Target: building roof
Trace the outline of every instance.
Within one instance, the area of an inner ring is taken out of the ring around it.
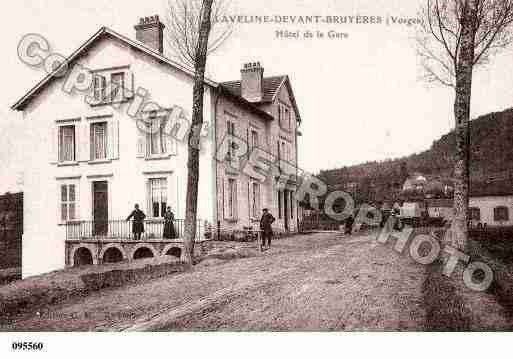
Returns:
[[[194,79],[194,70],[170,59],[142,43],[122,35],[107,27],[102,27],[66,59],[65,63],[51,73],[47,75],[31,89],[11,107],[14,110],[23,110],[28,103],[39,93],[56,78],[63,77],[58,73],[64,68],[68,68],[76,62],[84,52],[88,51],[98,40],[105,37],[109,37],[125,44],[152,57],[161,63],[171,67],[184,73]],[[268,120],[273,120],[273,116],[259,108],[257,105],[250,102],[241,97],[240,92],[240,80],[238,93],[235,89],[237,86],[221,86],[216,82],[205,77],[204,83],[214,88],[224,95],[240,104],[252,112]],[[287,75],[270,78],[266,82],[269,93],[265,99],[272,99],[271,95],[276,96],[280,87],[286,82],[289,89],[296,112],[299,115],[288,77]],[[234,80],[233,84],[237,83]]]
[[[470,196],[473,197],[499,196],[504,196],[513,195],[513,179],[503,179],[505,180],[500,180],[481,182],[472,182],[470,186]]]
[[[277,75],[279,76],[265,77],[264,76],[262,85],[263,89],[263,94],[262,101],[254,103],[255,105],[266,104],[274,102],[282,86],[287,86],[296,115],[298,122],[301,122],[301,117],[299,111],[292,88],[290,82],[288,75]],[[242,98],[241,91],[241,80],[237,81],[233,81],[223,82],[219,85],[227,91],[238,97]]]
[[[68,68],[85,52],[98,40],[107,36],[124,43],[135,49],[145,53],[160,62],[176,69],[194,78],[194,71],[189,68],[170,59],[164,56],[160,53],[148,47],[139,41],[133,40],[106,27],[102,27],[66,59],[65,63],[64,63],[52,72],[48,74],[11,107],[14,110],[22,110],[30,101],[36,95],[47,86],[50,82],[56,78],[63,77],[58,75],[61,70]],[[205,78],[205,84],[209,85],[213,87],[218,87],[217,83],[209,79]]]
[[[430,199],[426,200],[428,207],[448,208],[452,208],[454,203],[454,200],[452,199]]]
[[[279,88],[280,90],[281,85],[286,77],[284,74],[279,76],[267,77],[263,79],[263,97],[261,103],[269,103],[273,101],[277,95]],[[230,81],[221,83],[221,85],[227,89],[230,92],[240,97],[241,95],[241,81]]]

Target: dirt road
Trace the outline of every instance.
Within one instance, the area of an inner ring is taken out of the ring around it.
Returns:
[[[193,271],[157,279],[146,283],[101,291],[72,302],[40,310],[1,328],[2,330],[37,331],[138,330],[225,330],[234,331],[251,330],[422,330],[425,320],[425,312],[423,308],[422,286],[425,276],[424,267],[378,243],[369,235],[342,237],[332,233],[321,233],[276,240],[272,249],[262,254],[252,248],[253,257],[228,261],[208,260],[197,266]]]

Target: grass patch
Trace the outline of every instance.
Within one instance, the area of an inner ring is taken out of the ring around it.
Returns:
[[[426,311],[426,316],[425,331],[471,331],[472,315],[470,309],[466,306],[457,289],[452,279],[442,274],[442,263],[438,261],[427,267],[427,274],[423,289],[424,302]],[[458,277],[455,272],[452,278]]]

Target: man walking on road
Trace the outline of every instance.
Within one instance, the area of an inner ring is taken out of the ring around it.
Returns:
[[[273,233],[272,228],[272,224],[275,220],[275,219],[269,212],[267,208],[263,208],[263,214],[260,221],[260,228],[262,232],[261,234],[262,236],[261,251],[265,251],[263,250],[268,249],[270,249],[271,245],[271,241]],[[267,240],[267,248],[266,247],[266,238]]]

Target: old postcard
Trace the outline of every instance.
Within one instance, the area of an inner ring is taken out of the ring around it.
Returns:
[[[10,354],[57,351],[44,334],[26,336],[27,332],[81,332],[93,344],[105,332],[115,332],[127,354],[143,340],[177,342],[181,334],[301,332],[288,346],[305,345],[318,332],[364,332],[510,332],[513,328],[513,73],[513,0],[377,0],[256,2],[247,0],[45,1],[23,0],[3,5],[0,110],[0,328],[8,342],[1,348]],[[190,335],[186,346],[203,350],[212,339]],[[140,332],[172,332],[175,337],[157,335],[144,339]],[[82,354],[99,346],[87,345]]]

